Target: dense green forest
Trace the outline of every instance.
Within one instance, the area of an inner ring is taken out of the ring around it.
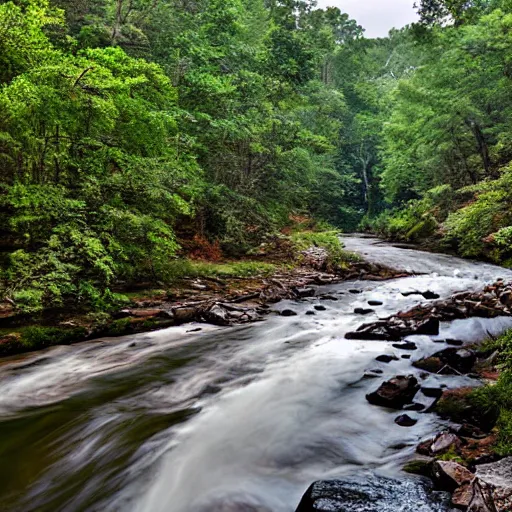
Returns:
[[[419,5],[420,22],[381,39],[365,39],[364,29],[337,8],[317,9],[314,0],[17,0],[0,3],[0,231],[1,295],[18,308],[29,312],[56,305],[76,303],[101,307],[115,299],[111,291],[114,283],[143,281],[168,282],[176,276],[176,262],[185,247],[207,244],[229,257],[243,256],[289,223],[292,216],[306,215],[347,231],[366,228],[394,238],[416,241],[430,238],[463,254],[507,263],[512,254],[512,212],[508,204],[512,189],[512,44],[512,3],[506,0],[469,2],[428,0]]]

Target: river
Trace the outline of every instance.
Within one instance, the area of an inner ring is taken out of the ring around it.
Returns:
[[[403,291],[432,291],[444,298],[458,291],[477,290],[498,278],[512,279],[512,272],[495,266],[393,246],[374,239],[354,236],[344,238],[346,246],[368,259],[419,275],[384,282],[352,281],[321,288],[339,299],[320,302],[327,309],[308,315],[304,314],[320,301],[316,297],[298,302],[282,301],[274,309],[293,308],[299,315],[290,318],[271,314],[265,321],[238,327],[224,328],[192,324],[149,333],[64,346],[1,361],[0,368],[0,489],[3,511],[267,512],[293,512],[306,488],[313,480],[376,473],[410,478],[399,471],[421,438],[442,427],[442,421],[433,414],[418,415],[420,421],[410,429],[395,425],[396,412],[369,405],[364,395],[379,386],[379,379],[363,379],[366,369],[383,369],[382,379],[416,372],[404,358],[387,365],[374,360],[380,354],[399,352],[388,343],[344,340],[344,334],[363,323],[427,302],[421,295],[403,296]],[[439,339],[454,338],[472,341],[512,326],[511,319],[474,319],[443,324]],[[417,336],[413,360],[443,348],[427,336]],[[470,377],[432,376],[426,382],[454,387],[476,384]],[[353,313],[354,308],[365,306],[370,299],[384,302],[365,318]]]

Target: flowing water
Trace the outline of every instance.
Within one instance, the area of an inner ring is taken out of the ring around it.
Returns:
[[[369,238],[346,237],[346,246],[372,260],[419,275],[385,282],[354,281],[323,287],[321,291],[335,295],[339,300],[321,301],[327,310],[305,315],[319,299],[278,303],[274,309],[293,308],[299,315],[294,317],[269,316],[265,321],[233,328],[202,326],[201,332],[191,332],[197,324],[150,333],[60,347],[4,361],[0,364],[0,484],[1,508],[8,511],[265,512],[293,512],[308,484],[320,478],[341,477],[361,478],[374,473],[399,476],[402,481],[411,478],[400,473],[400,467],[420,439],[443,426],[435,414],[418,414],[419,422],[410,429],[395,425],[396,412],[367,404],[365,394],[393,375],[415,372],[405,358],[388,365],[374,361],[376,356],[386,353],[402,354],[387,343],[344,340],[344,334],[363,323],[427,302],[421,295],[403,296],[401,291],[433,291],[445,298],[458,291],[477,290],[500,277],[512,279],[512,273],[501,268],[447,256],[394,247]],[[439,340],[447,337],[473,341],[512,326],[510,318],[493,320],[473,319],[443,324]],[[413,361],[444,347],[426,336],[417,336]],[[425,384],[476,385],[470,377],[430,376]],[[365,306],[370,298],[383,301],[374,314],[364,317],[353,314],[354,307]],[[362,379],[366,369],[383,369],[382,379]],[[349,293],[349,289],[362,290],[360,294]]]

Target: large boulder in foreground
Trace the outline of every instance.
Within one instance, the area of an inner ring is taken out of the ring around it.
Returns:
[[[295,512],[433,512],[441,512],[450,510],[449,503],[449,497],[443,493],[432,493],[423,481],[415,479],[406,479],[398,480],[382,477],[371,476],[362,479],[318,481],[311,485],[304,495],[298,507]]]
[[[404,405],[410,403],[413,399],[420,387],[417,380],[414,376],[396,376],[388,381],[384,382],[376,391],[366,395],[366,399],[372,404],[395,409],[402,409]]]

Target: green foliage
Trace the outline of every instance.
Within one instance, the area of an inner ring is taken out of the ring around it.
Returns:
[[[44,348],[55,345],[68,344],[84,337],[86,333],[85,329],[80,327],[64,329],[62,328],[35,326],[31,326],[23,329],[20,341],[24,348],[25,349],[34,350]]]

